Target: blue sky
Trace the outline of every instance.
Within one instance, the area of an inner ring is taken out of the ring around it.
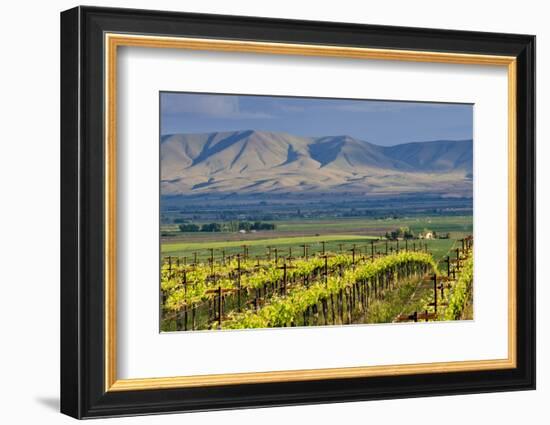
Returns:
[[[365,100],[351,100],[287,97],[161,92],[161,134],[190,133],[201,133],[250,129],[277,132],[284,132],[301,136],[324,136],[347,135],[376,144],[385,146],[408,142],[449,139],[456,140],[473,138],[473,106],[469,104],[456,104]]]

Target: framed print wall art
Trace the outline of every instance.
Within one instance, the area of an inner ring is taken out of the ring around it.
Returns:
[[[62,163],[61,412],[79,418],[529,389],[535,386],[534,58],[535,38],[531,36],[134,10],[79,7],[61,13]]]

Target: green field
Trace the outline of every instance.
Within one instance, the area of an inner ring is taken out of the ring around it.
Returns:
[[[307,244],[308,255],[313,255],[322,251],[323,247],[322,242],[325,242],[325,250],[330,252],[349,251],[355,246],[359,255],[371,255],[371,240],[375,240],[374,251],[385,252],[386,242],[380,239],[386,232],[401,227],[407,226],[416,234],[427,229],[441,233],[450,233],[451,239],[415,240],[408,241],[409,249],[426,244],[437,260],[442,259],[454,247],[456,240],[472,233],[472,216],[436,216],[395,219],[346,219],[326,221],[320,220],[299,220],[275,222],[277,226],[276,230],[245,234],[221,232],[217,233],[202,232],[188,233],[177,232],[177,226],[164,227],[164,231],[170,230],[174,235],[162,238],[161,251],[162,256],[185,257],[189,259],[196,257],[200,262],[210,257],[213,248],[215,258],[242,253],[246,244],[249,257],[265,257],[271,247],[272,255],[287,256],[292,252],[293,257],[302,256],[304,252],[303,244]],[[388,242],[388,250],[405,248],[405,241]]]
[[[297,220],[280,222],[276,222],[277,226],[277,231],[281,232],[286,231],[297,232],[306,231],[331,230],[370,229],[376,232],[380,232],[400,227],[406,226],[416,233],[421,232],[427,229],[438,232],[472,232],[472,216],[435,216],[433,217],[428,217],[372,219],[344,219],[328,221],[318,220]]]
[[[280,234],[305,233],[315,234],[359,232],[369,232],[375,234],[382,234],[386,231],[401,227],[406,226],[416,233],[421,232],[427,229],[438,232],[460,232],[471,233],[473,228],[472,216],[421,216],[423,217],[374,219],[370,218],[352,219],[346,218],[326,220],[312,219],[298,219],[292,220],[270,221],[276,225],[276,231],[269,233]],[[161,226],[161,231],[169,236],[178,238],[183,235],[187,239],[199,239],[213,235],[200,232],[192,233],[179,233],[177,224],[165,224]],[[217,237],[222,238],[229,233],[220,233]],[[206,224],[206,221],[196,221],[195,224]]]
[[[265,255],[269,247],[275,248],[283,255],[289,255],[289,248],[293,249],[292,256],[301,256],[304,248],[299,245],[308,244],[308,254],[313,254],[322,250],[322,241],[326,242],[325,247],[326,250],[335,252],[340,249],[340,244],[343,244],[342,249],[351,249],[353,244],[370,249],[370,241],[379,237],[370,236],[350,235],[325,235],[323,236],[310,236],[284,237],[269,239],[259,239],[247,241],[190,242],[168,243],[162,245],[162,253],[164,257],[168,255],[184,257],[182,256],[192,257],[196,251],[200,259],[210,255],[210,249],[216,249],[216,256],[220,255],[223,249],[226,255],[230,255],[243,252],[243,245],[247,245],[249,256]],[[381,250],[381,244],[377,246]]]

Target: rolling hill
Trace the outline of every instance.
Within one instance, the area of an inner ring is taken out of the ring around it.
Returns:
[[[335,192],[362,195],[368,194],[435,193],[451,196],[472,196],[472,140],[453,141],[449,140],[407,143],[388,147],[384,147],[343,135],[314,138],[299,137],[288,134],[249,130],[243,131],[166,135],[161,138],[161,192],[163,196],[192,195],[214,195],[235,193],[249,195],[319,194]]]

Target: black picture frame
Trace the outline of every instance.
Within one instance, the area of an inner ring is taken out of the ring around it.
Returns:
[[[535,389],[535,36],[527,35],[459,31],[322,22],[123,9],[77,7],[61,13],[61,335],[61,412],[76,418],[84,418],[268,406],[291,405]],[[288,382],[111,392],[105,392],[104,285],[105,258],[104,253],[104,156],[104,36],[105,32],[130,33],[305,44],[513,56],[517,59],[517,367],[512,369]]]

